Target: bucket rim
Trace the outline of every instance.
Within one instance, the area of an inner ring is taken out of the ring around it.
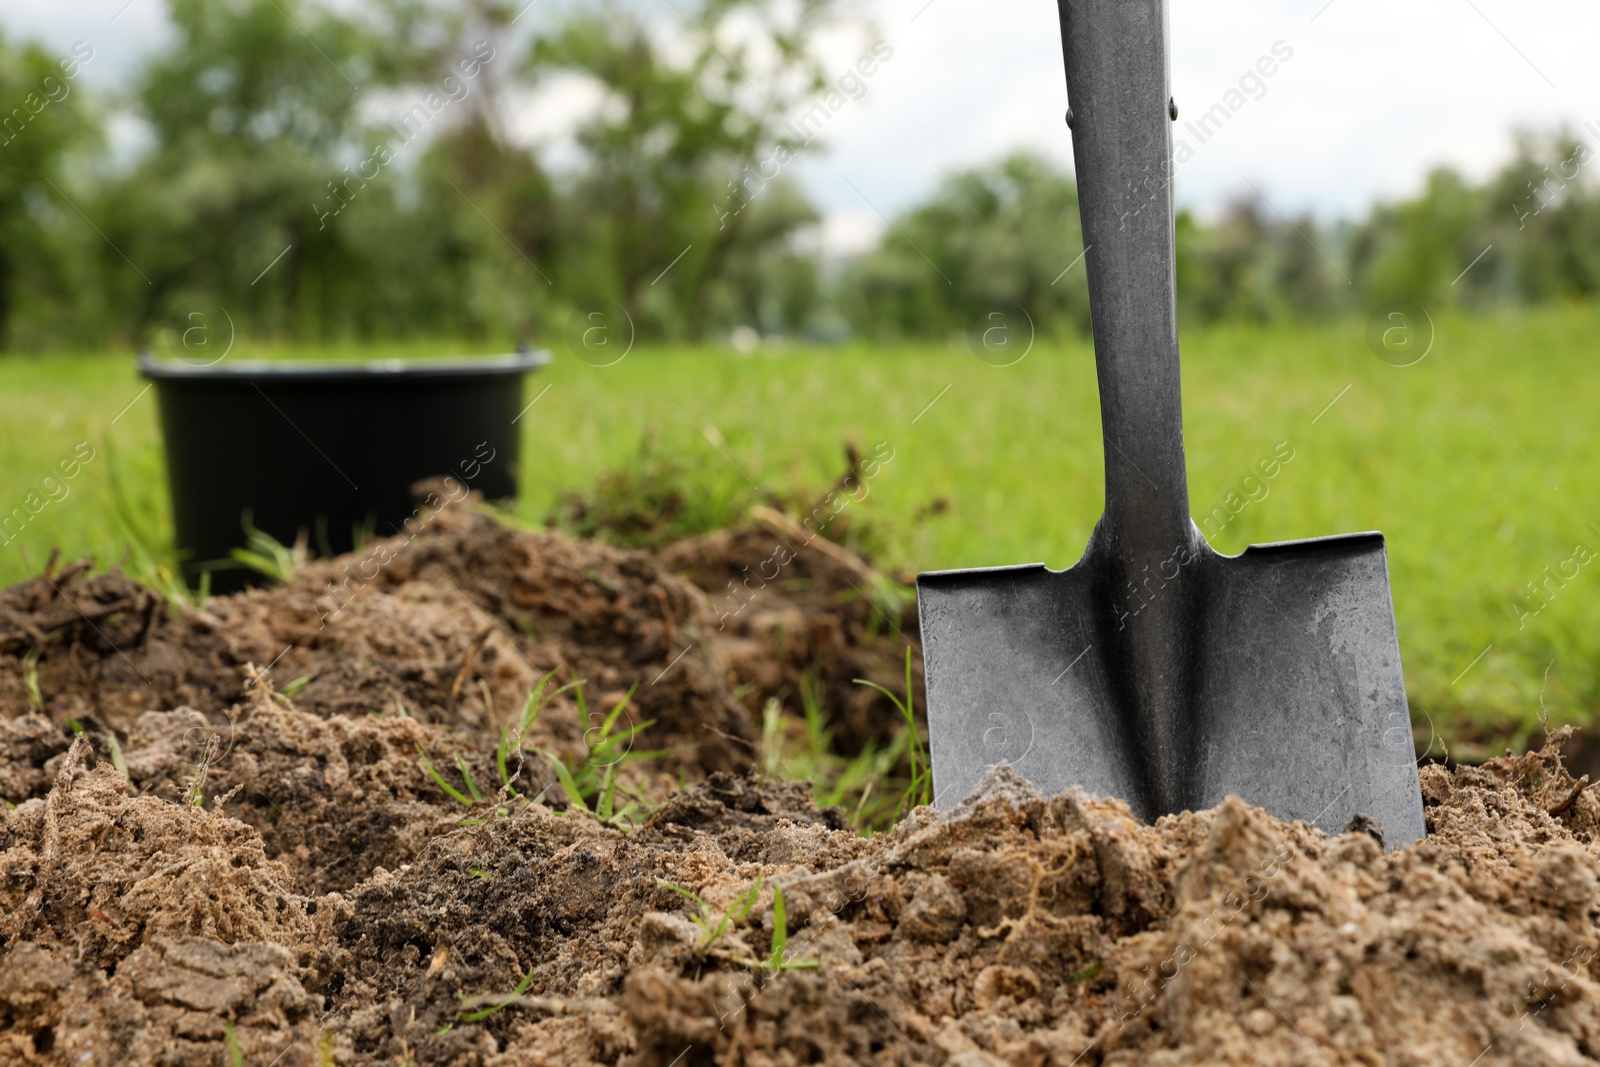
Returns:
[[[377,383],[396,380],[519,375],[550,364],[552,352],[542,349],[486,356],[358,360],[303,361],[297,360],[236,360],[201,366],[174,360],[159,360],[146,350],[137,356],[140,376],[156,382],[169,380],[235,382],[269,381],[279,383],[349,380]]]

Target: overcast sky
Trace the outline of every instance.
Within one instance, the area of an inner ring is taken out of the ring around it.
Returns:
[[[1600,150],[1600,4],[1593,0],[1196,0],[1172,0],[1173,84],[1181,114],[1175,132],[1217,102],[1265,55],[1291,53],[1226,124],[1178,172],[1179,203],[1209,211],[1254,184],[1284,213],[1312,210],[1323,218],[1357,215],[1370,201],[1415,191],[1429,167],[1446,163],[1482,177],[1508,156],[1513,127],[1595,126],[1585,137]],[[871,240],[890,217],[927,194],[943,173],[1026,147],[1070,163],[1070,140],[1062,120],[1066,101],[1055,6],[1047,0],[870,0],[864,6],[893,55],[827,127],[828,153],[795,169],[826,215],[830,246],[843,252]],[[83,80],[102,87],[125,80],[140,55],[160,46],[167,33],[161,0],[5,0],[0,20],[10,38],[33,37],[63,51],[79,38],[95,47]],[[861,48],[854,41],[835,50],[842,75]],[[528,115],[528,128],[547,128],[548,116]]]

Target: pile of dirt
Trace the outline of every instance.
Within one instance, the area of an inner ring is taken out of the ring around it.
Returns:
[[[708,596],[717,626],[708,636],[732,690],[753,717],[761,718],[770,700],[799,718],[807,705],[822,713],[837,753],[851,757],[894,736],[903,722],[898,711],[882,691],[856,683],[862,678],[899,695],[905,691],[906,652],[912,650],[913,692],[922,690],[922,669],[914,590],[909,575],[890,575],[872,565],[869,552],[879,539],[851,503],[869,496],[872,477],[894,454],[886,442],[873,448],[870,455],[854,440],[844,442],[842,475],[816,496],[737,491],[733,500],[708,501],[713,494],[676,461],[655,455],[648,434],[641,454],[623,468],[603,473],[593,487],[565,495],[547,519],[558,528],[656,554],[666,569],[692,582]],[[947,503],[937,499],[927,506],[935,514]]]
[[[60,763],[50,793],[0,815],[0,905],[10,917],[0,975],[1,1061],[69,1064],[250,1062],[624,1065],[761,1063],[1008,1064],[1584,1064],[1600,1053],[1600,858],[1594,849],[1600,803],[1560,766],[1561,733],[1542,752],[1458,770],[1423,768],[1429,838],[1399,853],[1386,853],[1371,831],[1330,837],[1302,824],[1287,825],[1239,801],[1142,825],[1118,802],[1073,795],[1047,798],[1002,769],[950,814],[919,809],[888,834],[866,840],[808,804],[805,787],[719,773],[679,794],[630,834],[528,802],[427,836],[413,858],[338,892],[307,891],[228,800],[206,807],[142,795],[80,742]],[[308,829],[357,810],[351,793],[297,817],[312,864],[337,831]],[[333,716],[316,775],[375,741]],[[210,767],[216,787],[297,774],[290,758],[273,767]],[[161,763],[162,730],[127,752],[129,771]],[[354,767],[343,772],[372,798],[404,784]],[[274,730],[309,732],[319,718],[281,712]],[[404,737],[437,727],[391,720]]]
[[[434,512],[426,529],[415,538],[384,541],[357,555],[302,567],[285,596],[305,597],[325,611],[347,600],[358,605],[372,592],[410,604],[455,605],[475,617],[473,636],[487,631],[507,641],[532,678],[554,670],[562,681],[583,679],[590,703],[602,714],[632,690],[631,717],[655,723],[646,739],[652,748],[671,748],[686,757],[678,762],[700,773],[748,768],[754,757],[754,728],[725,685],[709,639],[715,622],[704,597],[646,553],[514,529],[467,507]],[[481,674],[489,647],[485,645],[473,670]]]
[[[144,712],[192,709],[224,732],[259,672],[275,688],[292,692],[297,710],[322,717],[401,714],[482,740],[498,737],[542,676],[554,672],[555,686],[582,680],[590,711],[582,724],[572,695],[557,696],[538,728],[539,748],[576,745],[605,712],[632,693],[624,724],[653,723],[642,743],[672,752],[663,769],[696,779],[716,770],[742,771],[755,764],[757,725],[768,699],[797,715],[808,695],[822,707],[838,749],[848,756],[903,728],[891,701],[856,678],[903,691],[905,652],[917,643],[914,602],[907,588],[770,509],[755,509],[762,523],[678,542],[653,553],[513,529],[466,506],[430,513],[420,532],[375,543],[357,554],[301,565],[287,585],[210,599],[201,609],[165,598],[116,571],[97,573],[80,561],[0,592],[0,755],[0,795],[13,802],[40,794],[49,781],[44,762],[62,752],[76,728],[126,738]],[[921,692],[921,656],[913,655],[913,691]]]
[[[830,729],[841,752],[854,753],[893,734],[901,724],[898,714],[884,694],[855,680],[869,680],[897,694],[905,692],[905,651],[912,646],[913,693],[922,693],[922,668],[914,593],[835,543],[814,535],[772,509],[756,508],[754,524],[677,542],[662,549],[658,557],[667,569],[690,580],[710,597],[718,623],[711,638],[731,684],[749,711],[758,714],[769,699],[797,713],[806,699],[815,700],[827,714]]]
[[[754,549],[755,530],[681,543],[669,558],[509,528],[466,506],[428,513],[420,529],[339,559],[303,564],[285,585],[210,600],[201,608],[167,599],[121,575],[73,563],[0,593],[0,797],[13,805],[45,794],[74,735],[86,733],[102,758],[118,762],[138,790],[176,802],[189,794],[199,776],[204,800],[235,789],[226,810],[260,831],[267,855],[288,865],[301,893],[342,891],[410,861],[431,838],[484,811],[463,811],[462,792],[494,793],[505,783],[496,749],[545,675],[542,710],[521,740],[525,750],[579,760],[610,709],[628,700],[617,729],[649,723],[636,744],[669,755],[623,768],[624,785],[658,794],[720,770],[743,772],[756,763],[756,714],[771,695],[797,712],[802,679],[814,678],[856,727],[854,744],[897,730],[893,716],[862,714],[880,694],[848,682],[859,675],[893,686],[901,646],[862,600],[841,604],[840,594],[880,580],[865,564],[834,546],[813,551],[798,543],[784,579],[734,627],[719,626],[715,603],[676,570],[702,580]],[[518,793],[563,797],[548,763],[538,756],[519,761]],[[423,753],[456,793],[418,765]],[[585,707],[562,685],[582,681]]]
[[[199,796],[257,830],[267,855],[286,864],[302,894],[346,890],[368,879],[378,867],[395,868],[410,861],[431,838],[455,830],[463,820],[487,813],[451,798],[419,763],[423,752],[460,793],[468,789],[457,768],[466,766],[474,781],[496,789],[501,785],[493,755],[464,744],[445,729],[406,717],[365,715],[324,719],[260,693],[244,705],[226,731],[218,731],[197,712],[144,713],[131,731],[125,758],[128,778],[141,792],[179,803]],[[524,758],[518,785],[534,795],[554,784],[550,766],[542,760]]]
[[[883,705],[849,703],[862,676],[898,690],[909,617],[883,578],[835,546],[806,545],[781,516],[645,553],[510,529],[460,508],[356,556],[303,566],[286,585],[192,606],[171,603],[121,576],[70,565],[0,594],[0,1048],[0,1064],[396,1063],[469,1065],[926,1064],[1580,1064],[1600,1058],[1600,800],[1562,766],[1563,729],[1540,752],[1468,768],[1423,768],[1428,839],[1387,854],[1374,827],[1331,837],[1238,802],[1141,825],[1119,801],[1045,796],[1000,769],[956,811],[917,809],[885,835],[862,838],[838,811],[814,809],[806,784],[759,781],[752,710],[772,697],[791,708],[804,685],[822,693],[841,735],[866,744],[887,734]],[[560,685],[578,680],[600,714],[634,690],[629,722],[656,720],[642,742],[672,756],[626,766],[623,790],[644,804],[631,821],[578,810],[542,752],[579,767],[598,727]],[[514,735],[526,695],[553,671],[538,718]]]
[[[40,576],[0,591],[0,718],[12,719],[31,711],[46,712],[55,722],[104,723],[107,712],[130,720],[138,711],[192,706],[207,711],[220,711],[238,698],[243,686],[239,668],[212,619],[199,612],[174,612],[164,598],[116,570],[95,574],[91,560],[72,563],[57,571],[54,557]]]
[[[87,771],[88,745],[79,739],[63,761],[47,800],[33,799],[0,817],[0,909],[8,916],[0,971],[0,1062],[116,1063],[215,1062],[231,1047],[255,1062],[267,1062],[287,1035],[315,1044],[319,1003],[300,982],[313,945],[312,902],[295,893],[289,870],[265,856],[260,837],[248,826],[220,814],[130,793],[127,781],[107,763]]]
[[[128,733],[143,712],[194,709],[222,729],[260,670],[278,690],[292,690],[298,710],[324,717],[389,713],[445,725],[479,740],[498,737],[542,676],[555,671],[555,686],[581,681],[589,704],[599,716],[633,692],[625,723],[653,720],[647,743],[675,753],[668,765],[696,777],[718,769],[743,770],[753,763],[755,730],[749,715],[732,699],[710,640],[715,621],[705,597],[644,553],[514,530],[465,508],[433,512],[421,534],[378,542],[362,553],[302,566],[285,586],[210,599],[202,609],[168,601],[115,571],[95,575],[81,562],[0,593],[0,721],[43,716],[55,724]],[[574,697],[563,693],[541,719],[541,748],[578,742],[594,723],[578,722]],[[0,747],[37,748],[34,725],[0,735]],[[37,758],[21,793],[6,792],[12,802],[38,793],[45,780]],[[58,729],[54,750],[64,749],[66,732]]]

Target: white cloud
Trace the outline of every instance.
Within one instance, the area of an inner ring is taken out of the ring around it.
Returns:
[[[877,243],[885,227],[880,217],[869,210],[857,210],[847,208],[827,213],[819,227],[819,246],[833,256],[854,256],[870,251]]]

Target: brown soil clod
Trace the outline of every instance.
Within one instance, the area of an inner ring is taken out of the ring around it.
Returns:
[[[904,688],[904,655],[908,644],[918,640],[914,599],[909,589],[878,573],[851,554],[769,509],[757,508],[758,524],[682,541],[661,550],[659,557],[667,570],[684,575],[709,596],[716,621],[712,637],[732,687],[755,715],[770,698],[798,712],[807,684],[814,684],[817,699],[830,715],[829,724],[837,744],[846,752],[856,752],[891,733],[899,717],[886,698],[855,680],[864,678],[899,694]],[[913,688],[921,708],[921,661],[914,657]]]

